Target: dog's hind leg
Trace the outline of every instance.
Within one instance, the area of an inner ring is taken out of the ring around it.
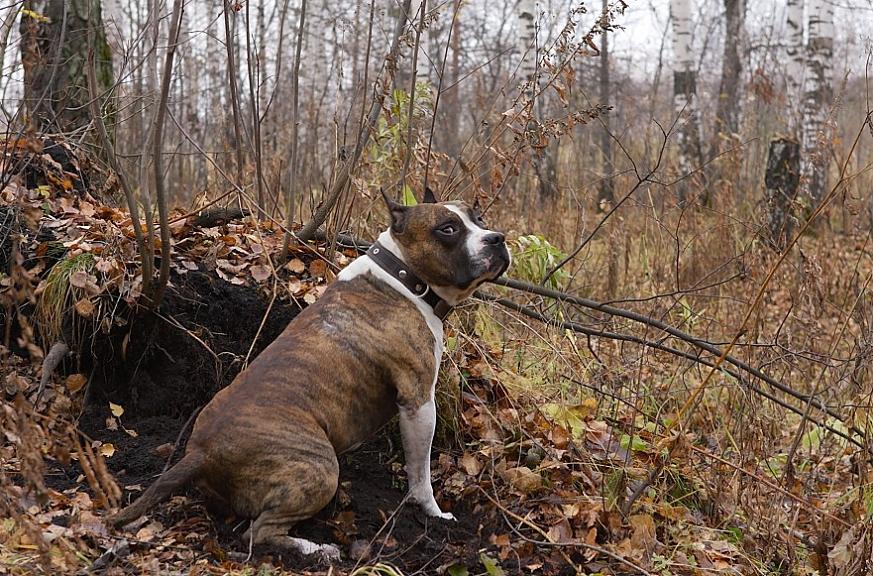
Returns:
[[[305,460],[286,461],[270,472],[269,479],[264,479],[269,485],[261,512],[254,521],[249,531],[244,537],[256,544],[267,544],[297,551],[304,555],[317,554],[328,560],[340,560],[339,548],[329,544],[317,544],[301,538],[290,537],[287,532],[296,523],[311,517],[327,505],[335,494],[338,484],[339,466],[333,449],[328,442],[324,450],[307,451]]]

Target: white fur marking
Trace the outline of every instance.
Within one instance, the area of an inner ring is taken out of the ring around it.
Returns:
[[[483,228],[471,220],[467,214],[457,206],[446,204],[446,208],[460,217],[463,223],[469,232],[466,243],[468,257],[472,260],[478,259],[480,253],[486,245],[484,238],[493,231]]]
[[[453,514],[442,512],[434,497],[433,488],[431,484],[430,454],[436,422],[436,408],[432,388],[430,400],[416,410],[400,407],[400,425],[402,441],[406,460],[406,468],[409,486],[409,499],[418,503],[427,515],[449,520],[454,519]]]
[[[307,555],[318,554],[327,560],[338,561],[342,558],[339,549],[335,546],[328,544],[318,544],[308,540],[300,538],[290,537],[292,543],[302,555]]]

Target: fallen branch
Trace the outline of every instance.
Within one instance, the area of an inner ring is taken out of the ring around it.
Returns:
[[[553,326],[594,337],[606,338],[613,340],[630,342],[661,351],[710,367],[715,367],[715,361],[668,346],[660,342],[631,335],[595,329],[571,321],[562,321],[548,317],[526,306],[479,291],[474,295],[480,299],[493,302],[531,318]],[[759,387],[747,379],[739,372],[727,367],[720,367],[721,371],[735,378],[743,385],[753,392],[796,414],[803,416],[804,410],[790,404]],[[864,444],[851,435],[824,422],[808,417],[807,420],[864,449]]]
[[[722,356],[722,350],[708,341],[696,337],[655,318],[627,310],[603,304],[596,301],[525,282],[504,277],[494,280],[495,284],[595,310],[609,315],[621,317],[662,330],[671,336],[700,348],[718,357]],[[804,402],[809,402],[818,410],[838,420],[843,421],[842,416],[811,396],[797,391],[733,356],[727,355],[723,360],[752,375],[784,393]],[[853,433],[863,436],[864,432],[853,426],[848,427]]]

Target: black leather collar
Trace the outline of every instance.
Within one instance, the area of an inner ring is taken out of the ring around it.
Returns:
[[[429,285],[408,269],[405,263],[377,241],[371,245],[366,254],[384,270],[400,282],[416,296],[422,299],[429,305],[440,320],[444,320],[453,309],[450,305],[431,289]]]

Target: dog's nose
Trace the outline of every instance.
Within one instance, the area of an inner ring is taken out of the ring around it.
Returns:
[[[486,245],[499,245],[504,244],[505,240],[505,234],[498,232],[493,232],[486,235],[483,240]]]

